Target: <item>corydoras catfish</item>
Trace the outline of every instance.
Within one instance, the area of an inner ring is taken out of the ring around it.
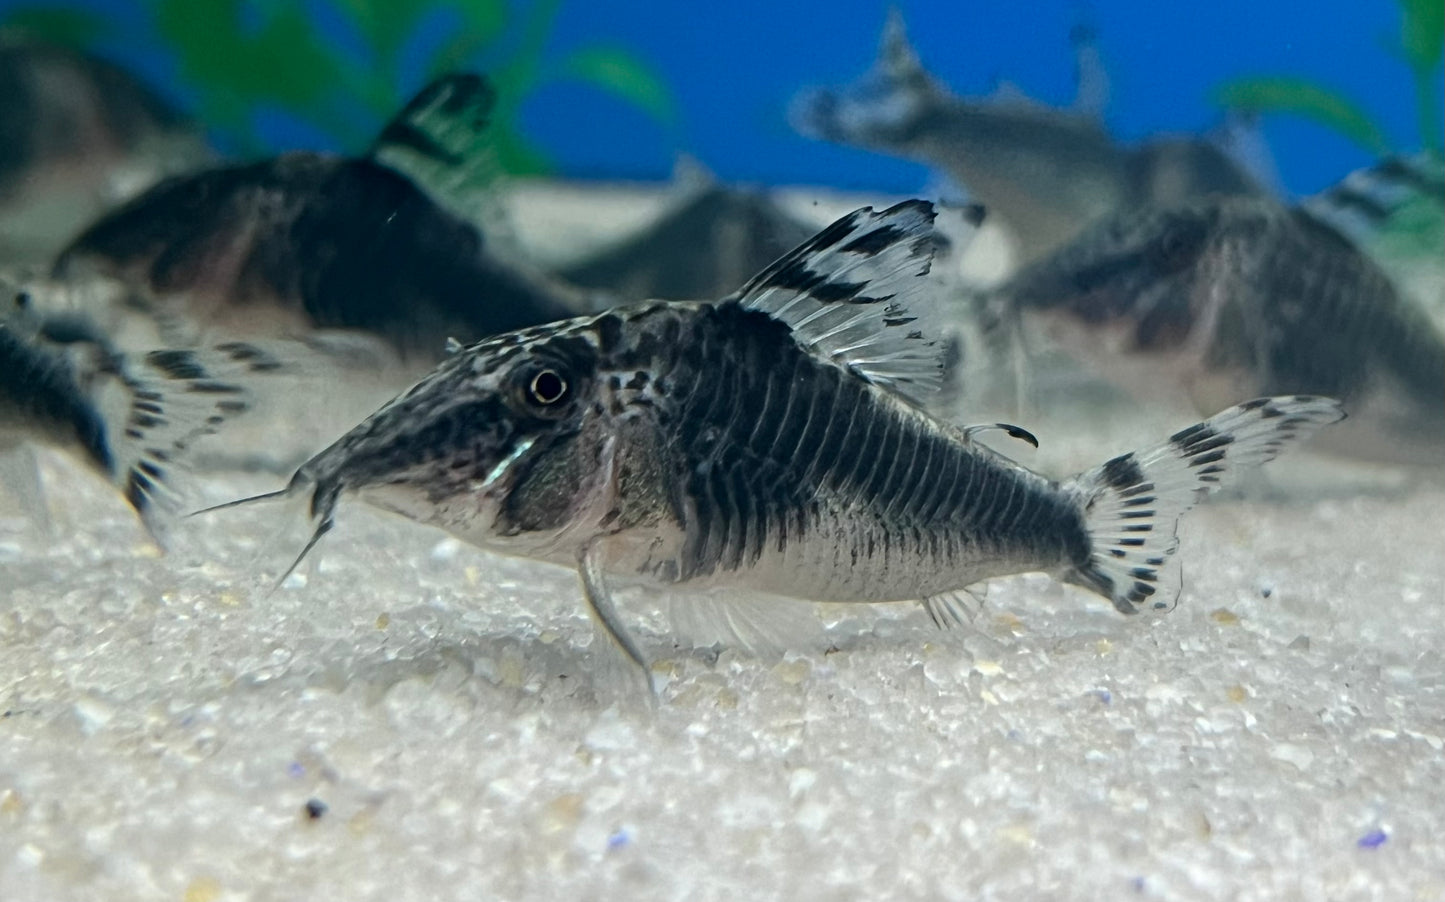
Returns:
[[[1068,241],[1093,219],[1149,202],[1165,202],[1209,193],[1254,194],[1261,190],[1254,177],[1212,142],[1193,138],[1155,138],[1136,147],[1121,146],[1105,131],[1094,109],[1058,109],[1022,99],[963,98],[952,94],[923,68],[905,33],[901,16],[894,12],[884,30],[878,59],[872,70],[851,86],[805,92],[795,103],[790,117],[798,131],[819,139],[861,147],[925,162],[946,174],[1006,225],[1017,238],[1021,260],[1031,260]],[[1081,99],[1093,94],[1098,78],[1080,80]],[[1097,72],[1098,65],[1088,57],[1081,68]],[[1083,43],[1080,54],[1092,54],[1091,44]]]
[[[230,343],[207,349],[151,351],[134,359],[111,346],[100,331],[81,316],[48,314],[35,308],[25,289],[8,291],[6,316],[0,318],[0,459],[0,477],[40,521],[47,518],[34,461],[22,456],[25,443],[33,442],[70,452],[117,488],[156,538],[162,540],[164,525],[180,504],[170,479],[192,443],[252,407],[252,393],[245,383],[250,376],[282,368],[281,362],[264,350],[245,343]]]
[[[313,328],[364,330],[378,335],[404,351],[439,360],[448,337],[466,341],[574,314],[582,297],[490,255],[475,224],[451,212],[395,166],[438,175],[450,167],[467,167],[486,129],[496,97],[487,80],[477,75],[451,74],[430,84],[386,127],[365,158],[348,158],[298,151],[262,162],[214,168],[164,182],[79,235],[54,265],[57,278],[78,278],[96,274],[121,280],[162,319],[234,336],[305,335]]]
[[[463,349],[426,378],[299,468],[289,486],[267,497],[306,497],[316,526],[307,550],[329,529],[344,492],[495,551],[577,569],[591,615],[634,662],[646,659],[613,605],[612,585],[620,579],[691,588],[730,587],[772,596],[840,602],[915,601],[942,624],[959,618],[958,591],[994,576],[1044,570],[1100,593],[1124,613],[1173,605],[1175,584],[1166,565],[1176,552],[1175,520],[1202,495],[1342,415],[1334,400],[1309,397],[1257,399],[1061,482],[1036,474],[975,441],[973,432],[934,420],[917,403],[941,382],[941,350],[924,321],[934,210],[923,201],[908,201],[881,212],[861,208],[770,265],[735,294],[713,302],[652,302],[496,337]]]
[[[1419,305],[1405,299],[1377,263],[1315,215],[1263,199],[1213,198],[1122,214],[1100,223],[1047,258],[1026,267],[984,300],[984,320],[1021,325],[1032,320],[1057,344],[1125,389],[1157,394],[1161,388],[1207,411],[1227,399],[1263,394],[1320,393],[1343,400],[1351,420],[1321,437],[1320,448],[1356,458],[1419,464],[1445,463],[1445,338]]]

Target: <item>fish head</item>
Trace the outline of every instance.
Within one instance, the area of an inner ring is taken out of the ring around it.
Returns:
[[[547,324],[494,337],[457,351],[427,377],[301,467],[292,484],[312,490],[312,516],[327,523],[340,494],[353,491],[370,504],[443,529],[473,544],[540,559],[574,561],[581,548],[602,530],[614,510],[616,465],[639,428],[636,413],[646,406],[623,404],[622,395],[639,390],[635,372],[636,348],[623,355],[619,347],[628,325],[625,313],[613,313]],[[627,364],[630,389],[615,369],[621,362]]]
[[[878,58],[872,68],[852,84],[834,88],[818,88],[803,92],[792,105],[789,118],[796,131],[816,139],[880,149],[901,149],[910,143],[920,124],[927,120],[951,95],[923,67],[916,51],[908,40],[901,14],[895,9],[890,15],[881,39]]]

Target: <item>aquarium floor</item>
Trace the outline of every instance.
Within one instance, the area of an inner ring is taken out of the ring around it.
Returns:
[[[674,648],[646,596],[630,599],[643,643],[657,658],[658,705],[598,661],[571,573],[487,555],[423,528],[349,505],[311,567],[272,593],[255,577],[295,546],[272,543],[286,508],[242,509],[192,522],[172,553],[161,557],[108,488],[60,458],[47,458],[55,539],[15,516],[0,518],[0,886],[7,901],[78,899],[887,899],[1445,899],[1445,567],[1442,488],[1287,502],[1220,502],[1195,511],[1182,531],[1187,587],[1173,614],[1124,619],[1100,600],[1033,575],[995,582],[973,629],[940,635],[917,609],[824,609],[827,639],[781,658]],[[215,500],[274,486],[275,479],[226,477],[207,489]]]

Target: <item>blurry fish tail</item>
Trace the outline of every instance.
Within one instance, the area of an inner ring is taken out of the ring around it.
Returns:
[[[236,342],[205,349],[160,350],[147,353],[137,364],[116,355],[106,360],[122,390],[123,409],[111,415],[98,417],[91,432],[80,436],[90,454],[112,480],[159,543],[164,545],[168,527],[181,503],[174,477],[186,469],[186,453],[197,439],[217,432],[227,421],[252,409],[253,396],[245,377],[282,368],[281,362],[256,346]]]
[[[457,72],[443,75],[428,84],[385,126],[368,151],[368,157],[407,176],[437,200],[449,206],[468,207],[477,196],[488,191],[499,172],[487,133],[496,103],[496,91],[486,77],[473,73]],[[460,210],[464,218],[474,218],[475,211]]]
[[[1090,558],[1065,575],[1065,579],[1103,594],[1123,613],[1136,613],[1143,604],[1164,611],[1177,603],[1180,576],[1175,556],[1177,520],[1207,494],[1235,481],[1240,474],[1275,458],[1282,450],[1311,436],[1318,428],[1345,418],[1339,402],[1323,397],[1292,396],[1256,399],[1228,409],[1203,422],[1179,432],[1152,448],[1119,456],[1070,480],[1064,487],[1079,499],[1091,544]]]

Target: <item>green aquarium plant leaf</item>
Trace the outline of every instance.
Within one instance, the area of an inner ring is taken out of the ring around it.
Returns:
[[[202,117],[232,131],[248,151],[260,150],[245,110],[268,105],[314,120],[334,133],[346,131],[346,124],[333,115],[329,102],[346,75],[346,67],[318,35],[315,27],[300,4],[247,3],[243,0],[152,0],[152,10],[158,32],[176,53],[182,74],[201,91]]]
[[[1445,4],[1438,0],[1399,0],[1402,14],[1400,47],[1406,60],[1414,69],[1429,72],[1441,64],[1442,56],[1445,52]]]
[[[599,45],[576,50],[566,61],[564,71],[574,77],[608,91],[635,105],[663,123],[672,124],[676,119],[675,103],[665,83],[634,55],[619,46]]]
[[[432,55],[427,64],[427,72],[433,77],[465,66],[499,39],[507,24],[505,4],[499,0],[468,0],[453,11],[459,14],[462,26],[454,31]]]
[[[1309,119],[1336,131],[1373,153],[1382,154],[1389,152],[1390,144],[1383,131],[1361,107],[1339,93],[1304,78],[1288,76],[1258,76],[1235,79],[1216,87],[1216,99],[1225,107],[1251,113],[1284,113]]]
[[[1393,146],[1373,119],[1358,105],[1329,88],[1309,80],[1291,76],[1273,75],[1245,77],[1226,82],[1215,90],[1216,101],[1227,107],[1253,112],[1290,114],[1305,117],[1335,130],[1376,154],[1388,153]],[[1440,0],[1393,0],[1401,15],[1397,42],[1393,37],[1385,42],[1385,51],[1406,63],[1411,71],[1416,105],[1419,146],[1437,150],[1442,146],[1439,71],[1445,52],[1445,3]]]
[[[421,61],[428,77],[482,64],[497,90],[498,100],[483,152],[501,173],[531,175],[551,171],[551,158],[528,139],[520,125],[520,111],[541,82],[567,78],[592,84],[626,100],[662,122],[674,123],[678,112],[666,84],[638,58],[620,46],[596,45],[558,56],[547,51],[563,0],[209,0],[131,0],[149,13],[144,39],[162,44],[196,101],[196,114],[232,149],[248,155],[268,152],[257,131],[258,114],[280,114],[320,130],[343,147],[362,148],[405,101],[413,79],[407,68],[422,41],[430,57]],[[3,20],[68,46],[87,47],[116,37],[112,22],[88,10],[37,6],[12,10]],[[348,41],[335,41],[322,31],[323,23],[339,19],[351,30]]]
[[[113,30],[112,23],[104,17],[88,10],[33,7],[22,7],[10,11],[4,18],[4,25],[17,27],[42,40],[67,47],[80,47],[91,46]]]
[[[472,40],[483,46],[494,41],[500,36],[507,24],[508,12],[506,0],[463,0],[455,6],[465,26],[463,30]]]
[[[336,58],[317,35],[314,27],[299,5],[285,5],[263,18],[258,27],[248,28],[243,16],[244,0],[155,0],[156,22],[161,33],[177,51],[183,70],[204,88],[271,101],[292,109],[304,109],[321,101],[331,91],[340,67]]]
[[[1437,73],[1445,56],[1445,4],[1438,0],[1399,0],[1402,12],[1400,52],[1413,71],[1418,124],[1423,143],[1426,147],[1438,149],[1442,146],[1440,100],[1437,88],[1439,82]]]
[[[375,63],[385,69],[393,69],[409,36],[430,8],[428,4],[403,0],[336,0],[335,5],[348,16],[376,58]]]

